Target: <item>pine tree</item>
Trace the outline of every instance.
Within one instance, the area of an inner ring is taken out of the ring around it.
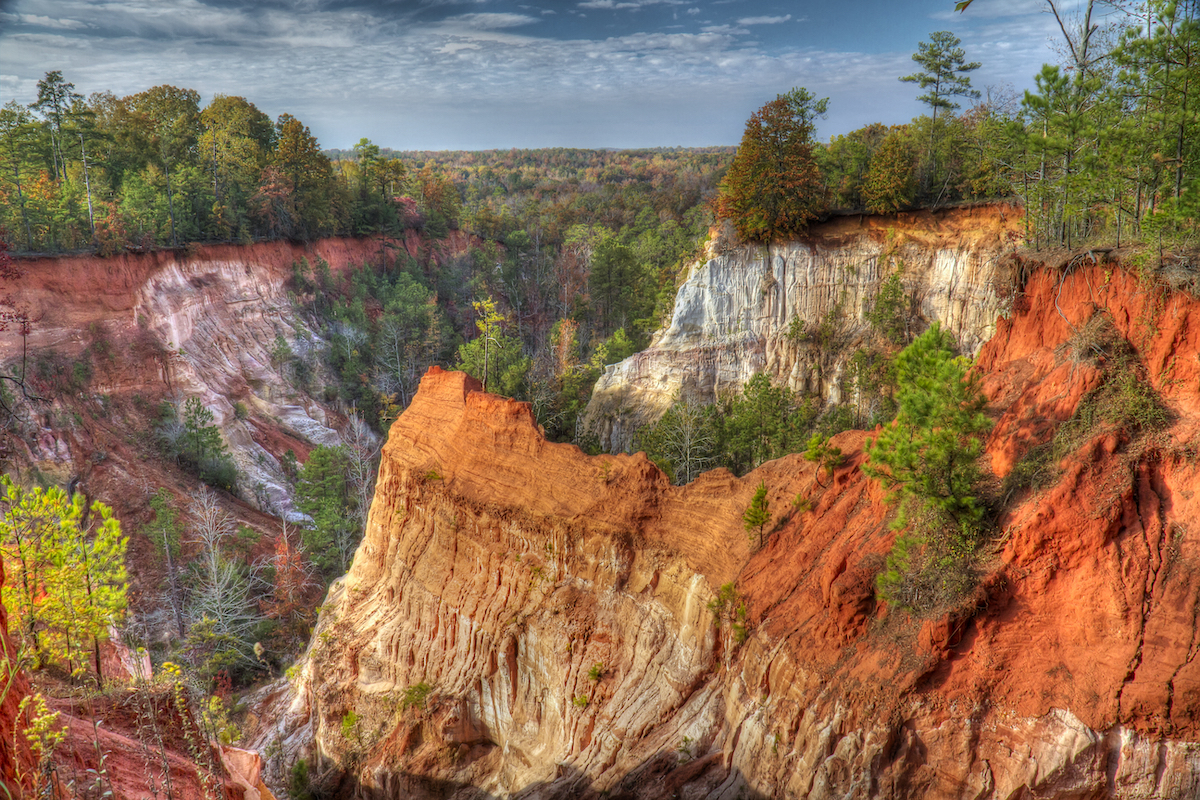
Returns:
[[[972,89],[969,77],[965,74],[983,66],[978,62],[965,62],[965,52],[960,46],[961,40],[948,31],[940,31],[930,34],[930,41],[919,43],[917,52],[911,58],[923,68],[919,72],[899,78],[903,82],[917,83],[926,93],[917,98],[931,107],[933,119],[937,118],[939,111],[953,111],[961,106],[950,98],[961,96],[976,99],[980,97],[980,92]]]
[[[7,476],[0,476],[7,511],[0,523],[0,544],[9,578],[2,590],[3,602],[25,644],[34,650],[40,663],[50,659],[64,664],[74,675],[86,670],[89,651],[95,656],[95,668],[100,678],[98,643],[108,636],[109,628],[122,620],[126,604],[126,574],[124,558],[127,541],[109,507],[97,501],[90,509],[90,526],[84,529],[85,503],[82,494],[70,499],[61,489],[22,489]]]
[[[895,497],[937,509],[952,518],[961,527],[971,527],[980,521],[984,512],[975,495],[980,474],[977,461],[983,450],[982,436],[992,425],[983,410],[986,401],[974,376],[969,374],[969,360],[955,356],[952,335],[935,324],[896,357],[899,409],[896,422],[865,446],[870,460],[863,471],[895,490]]]
[[[743,515],[744,526],[749,536],[753,537],[754,533],[757,529],[758,537],[758,545],[761,549],[763,542],[763,529],[770,520],[769,502],[767,496],[767,488],[764,480],[760,482],[750,504]]]

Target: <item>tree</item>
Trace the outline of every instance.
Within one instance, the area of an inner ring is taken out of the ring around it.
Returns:
[[[869,461],[863,471],[894,490],[892,496],[901,500],[903,511],[912,503],[928,506],[948,516],[965,532],[970,532],[982,521],[983,509],[976,496],[976,487],[981,476],[977,461],[983,450],[982,436],[992,425],[983,410],[986,400],[979,387],[978,378],[969,373],[970,360],[955,355],[953,337],[936,323],[896,357],[898,414],[895,422],[866,444]]]
[[[0,544],[9,578],[2,590],[3,602],[21,636],[43,662],[46,658],[62,661],[74,675],[85,671],[90,648],[98,680],[101,676],[98,643],[107,637],[109,628],[122,620],[126,604],[126,576],[124,558],[127,541],[109,507],[97,501],[88,511],[82,494],[70,498],[57,487],[22,489],[7,476],[0,476],[6,512],[0,524]]]
[[[204,129],[198,140],[199,157],[206,165],[211,177],[213,200],[213,221],[218,232],[224,237],[245,231],[249,198],[254,191],[274,143],[275,131],[270,118],[242,97],[217,95],[199,116]]]
[[[984,509],[977,496],[981,473],[978,462],[983,450],[983,435],[992,425],[983,410],[985,399],[966,359],[954,356],[953,338],[936,323],[896,357],[899,411],[895,422],[865,446],[869,461],[862,471],[892,490],[888,500],[901,503],[893,528],[900,531],[877,582],[880,595],[891,604],[912,608],[928,607],[955,601],[970,586],[970,563],[982,537]]]
[[[294,194],[292,205],[295,211],[293,234],[307,239],[315,237],[331,227],[330,212],[333,178],[329,159],[321,152],[318,142],[307,127],[294,117],[284,113],[276,122],[276,145],[273,164],[287,180],[286,184]]]
[[[511,396],[519,393],[531,360],[523,355],[521,339],[504,334],[503,329],[508,317],[498,311],[495,301],[490,297],[472,304],[478,316],[475,324],[479,334],[477,338],[460,346],[458,350],[458,368],[481,380],[484,390]]]
[[[267,563],[271,577],[271,595],[261,603],[261,609],[268,618],[278,621],[280,627],[275,638],[282,640],[281,644],[287,648],[305,640],[308,634],[308,626],[312,618],[312,609],[308,600],[312,590],[320,584],[313,577],[304,547],[290,534],[287,521],[281,521],[282,529],[276,540],[274,551]]]
[[[828,438],[815,433],[809,440],[804,455],[806,460],[817,464],[816,481],[824,487],[820,479],[820,474],[823,469],[832,478],[833,471],[843,463],[844,457],[841,449],[831,444]]]
[[[981,94],[976,90],[971,89],[969,77],[965,74],[982,66],[979,62],[965,63],[965,51],[959,45],[961,40],[946,30],[931,33],[929,42],[920,42],[918,52],[911,57],[923,68],[920,72],[898,78],[903,82],[917,83],[925,93],[918,96],[918,100],[928,105],[932,109],[930,131],[925,162],[927,167],[921,182],[922,190],[929,194],[934,178],[933,174],[936,163],[935,153],[939,127],[937,123],[939,111],[952,111],[959,108],[959,104],[953,101],[954,97],[978,98]],[[879,200],[887,197],[887,193],[880,193]]]
[[[641,428],[638,434],[639,445],[649,457],[665,469],[677,485],[689,484],[702,472],[717,464],[717,440],[712,406],[703,404],[691,399],[677,400],[655,424]]]
[[[23,178],[23,169],[27,169],[30,148],[35,130],[32,116],[26,107],[13,100],[8,102],[0,111],[0,155],[6,163],[4,174],[5,180],[10,182],[16,191],[22,226],[26,236],[26,250],[33,250],[32,228],[26,208],[27,178]]]
[[[862,198],[868,211],[878,214],[894,212],[911,207],[915,198],[916,185],[914,170],[915,154],[907,131],[900,127],[888,133],[872,156],[861,191]]]
[[[167,453],[210,485],[228,491],[236,489],[237,471],[236,466],[230,458],[219,428],[215,425],[213,412],[206,407],[198,397],[190,397],[183,403],[182,410],[175,404],[164,404],[162,421],[158,429],[158,434]]]
[[[300,473],[296,486],[297,506],[313,520],[302,536],[305,549],[316,566],[328,577],[344,573],[347,569],[362,531],[357,526],[357,506],[347,478],[349,461],[344,447],[317,446],[310,454]]]
[[[810,399],[799,399],[785,386],[775,386],[767,374],[760,373],[747,382],[741,393],[727,402],[722,418],[721,438],[726,466],[741,475],[765,462],[795,451],[804,446],[808,429],[816,419],[816,406]]]
[[[767,488],[764,481],[760,481],[750,504],[743,515],[744,528],[751,537],[756,530],[758,534],[758,545],[761,549],[763,542],[763,531],[765,526],[770,520],[769,502],[767,496]]]
[[[193,663],[206,678],[224,669],[253,666],[258,662],[253,647],[256,630],[262,619],[251,596],[260,581],[257,571],[233,560],[226,552],[227,542],[234,536],[236,527],[232,516],[221,507],[216,494],[203,486],[192,497],[187,510],[192,519],[191,542],[199,551],[193,563],[193,584],[188,605],[189,628],[186,642]]]
[[[717,207],[720,217],[731,219],[741,238],[750,241],[767,241],[802,234],[822,207],[823,184],[813,151],[816,118],[825,115],[829,98],[817,100],[806,88],[795,88],[764,105],[748,121],[737,153],[721,186]]]
[[[917,98],[932,109],[932,115],[935,120],[940,110],[953,111],[961,106],[950,98],[957,97],[980,98],[980,92],[971,88],[970,80],[966,73],[982,67],[980,62],[965,63],[965,51],[959,46],[962,41],[947,30],[931,33],[929,42],[920,42],[917,53],[913,54],[912,60],[918,63],[923,70],[899,79],[903,82],[917,83],[920,89],[929,91]]]
[[[141,128],[148,136],[151,149],[164,170],[172,246],[178,246],[172,175],[172,168],[192,158],[201,129],[198,91],[166,85],[160,85],[124,99],[130,109],[141,118]]]
[[[61,71],[55,70],[46,73],[44,78],[37,83],[38,97],[30,107],[43,113],[49,125],[51,142],[53,170],[50,177],[56,180],[66,176],[66,167],[63,149],[64,125],[68,112],[74,101],[83,99],[81,95],[74,92],[74,84],[65,81]]]
[[[639,272],[633,251],[612,236],[605,236],[598,241],[592,254],[589,281],[590,294],[597,319],[597,331],[600,336],[607,336],[617,329],[625,327],[631,322],[631,310],[640,290]]]
[[[357,414],[351,413],[348,423],[341,437],[346,458],[348,489],[352,499],[353,517],[358,531],[364,531],[374,495],[377,459],[381,448],[380,440]]]
[[[154,519],[145,527],[145,533],[163,554],[167,576],[169,595],[168,599],[178,635],[181,639],[187,634],[184,622],[184,606],[183,589],[179,573],[180,526],[178,520],[179,515],[172,502],[172,496],[167,489],[161,488],[150,498],[150,505],[155,514]]]

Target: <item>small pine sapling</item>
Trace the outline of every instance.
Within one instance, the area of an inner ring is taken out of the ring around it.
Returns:
[[[761,549],[763,542],[763,529],[770,520],[769,502],[767,496],[767,489],[765,481],[761,481],[748,507],[743,515],[744,527],[751,539],[756,530],[758,535],[758,545]]]
[[[844,462],[844,457],[840,448],[831,445],[829,438],[814,434],[809,440],[803,457],[809,461],[817,464],[815,479],[822,488],[826,488],[825,484],[821,482],[820,475],[823,470],[831,479],[834,471]]]

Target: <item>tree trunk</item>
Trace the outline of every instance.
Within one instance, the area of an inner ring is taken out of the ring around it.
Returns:
[[[178,247],[177,242],[175,222],[175,217],[173,207],[173,198],[171,184],[169,165],[169,160],[165,158],[163,160],[166,182],[169,216],[171,233],[172,247]]]
[[[96,242],[96,236],[93,205],[90,189],[90,181],[86,153],[84,138],[82,133],[80,133],[81,153],[84,172],[85,182],[89,215],[89,222],[91,231],[93,246]]]

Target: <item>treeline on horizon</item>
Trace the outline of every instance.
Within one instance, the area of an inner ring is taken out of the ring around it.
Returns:
[[[1062,64],[1045,64],[1023,96],[991,89],[985,99],[970,84],[969,73],[982,65],[968,61],[958,39],[946,31],[932,33],[913,56],[919,71],[898,79],[918,85],[930,113],[902,126],[869,125],[822,145],[812,141],[815,119],[824,114],[827,102],[799,88],[763,106],[749,122],[737,156],[722,185],[718,211],[733,220],[743,238],[760,241],[799,235],[811,221],[840,208],[881,213],[989,198],[1012,198],[1025,209],[1026,245],[1037,248],[1101,243],[1116,246],[1134,241],[1162,246],[1193,245],[1200,202],[1200,148],[1197,134],[1200,76],[1200,7],[1196,3],[1155,0],[1113,7],[1101,23],[1090,0],[1077,19],[1065,17],[1047,0],[1060,26]],[[961,115],[956,97],[979,101]]]
[[[535,217],[546,242],[559,243],[574,224],[630,225],[647,205],[661,217],[682,215],[712,199],[736,151],[724,147],[593,150],[562,148],[432,152],[388,150],[363,139],[353,149],[324,151],[304,123],[285,113],[273,122],[245,98],[218,95],[203,109],[194,90],[163,85],[122,98],[103,91],[84,99],[57,70],[38,83],[38,99],[26,107],[12,100],[0,110],[0,226],[13,250],[49,252],[94,248],[104,255],[129,247],[168,246],[197,241],[307,240],[330,235],[365,235],[428,227],[435,236],[455,227],[499,242]],[[1078,23],[1063,20],[1062,63],[1043,67],[1026,93],[972,90],[957,39],[942,31],[914,57],[936,83],[919,97],[931,112],[903,125],[870,124],[822,144],[812,140],[813,119],[806,120],[814,173],[799,178],[782,167],[764,177],[803,197],[812,218],[840,211],[886,212],[997,198],[1015,199],[1026,208],[1029,245],[1069,245],[1106,234],[1117,240],[1190,231],[1197,207],[1197,11],[1195,4],[1151,0],[1095,23],[1089,5]],[[745,238],[795,234],[786,224]],[[955,97],[975,100],[961,114]]]

